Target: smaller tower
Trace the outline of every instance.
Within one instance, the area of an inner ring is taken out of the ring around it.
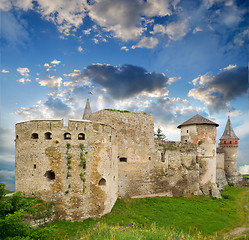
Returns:
[[[237,169],[237,151],[239,139],[236,135],[232,127],[231,121],[229,115],[228,118],[224,132],[221,138],[220,139],[219,147],[223,149],[225,154],[224,155],[224,168],[228,183],[237,183],[237,178],[238,174]]]
[[[82,119],[85,119],[83,120],[88,119],[89,115],[92,113],[90,105],[89,98],[87,98],[86,107],[85,105],[84,113]]]

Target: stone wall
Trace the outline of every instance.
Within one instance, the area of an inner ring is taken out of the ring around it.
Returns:
[[[221,149],[217,149],[216,158],[216,183],[219,189],[221,189],[228,184],[227,181],[224,169],[224,151]]]
[[[134,162],[119,162],[119,197],[123,198],[157,196],[180,196],[194,193],[199,195],[199,165],[196,161],[196,148],[194,144],[188,143],[182,144],[178,142],[165,142],[161,141],[156,143],[156,152],[157,158],[145,161],[138,164]]]
[[[148,159],[155,160],[154,131],[154,118],[153,114],[141,113],[137,113],[123,112],[108,110],[101,110],[90,115],[89,118],[91,121],[100,122],[107,124],[113,127],[117,131],[118,145],[118,157],[124,159],[130,163],[138,163],[147,162]]]
[[[63,120],[35,120],[16,124],[16,191],[21,191],[27,196],[33,196],[38,197],[46,201],[53,201],[55,204],[55,218],[62,219],[81,220],[90,217],[102,215],[110,211],[116,200],[118,195],[118,175],[117,146],[116,131],[112,128],[103,124],[97,124],[90,121],[78,120],[69,120],[68,127],[63,127]],[[52,139],[46,139],[48,135]]]

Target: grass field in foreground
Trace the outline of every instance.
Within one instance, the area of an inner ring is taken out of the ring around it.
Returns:
[[[211,239],[211,235],[217,232],[220,234],[238,226],[242,223],[245,213],[243,207],[245,200],[245,196],[248,205],[249,187],[238,188],[228,187],[222,191],[223,199],[217,199],[207,196],[199,196],[177,197],[170,198],[162,197],[134,199],[118,199],[111,213],[104,216],[100,219],[89,219],[82,222],[57,221],[49,225],[55,229],[55,233],[52,239],[144,239],[162,239],[159,235],[165,230],[168,234],[171,228],[175,237],[171,237],[167,239],[184,239],[184,237],[180,238],[176,238],[176,234],[182,234],[188,239]],[[188,233],[196,235],[192,238],[189,238]],[[203,236],[196,236],[200,233]],[[126,237],[127,233],[130,236]],[[135,236],[134,234],[141,234]],[[110,234],[107,236],[104,234]]]

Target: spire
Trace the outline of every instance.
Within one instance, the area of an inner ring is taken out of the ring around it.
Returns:
[[[90,105],[89,98],[87,98],[86,107],[85,105],[84,113],[82,119],[87,119],[92,112],[91,109]]]
[[[228,115],[228,118],[224,132],[221,138],[219,139],[222,140],[231,140],[229,139],[239,140],[239,139],[236,135],[232,127],[231,120],[230,122],[230,118]]]

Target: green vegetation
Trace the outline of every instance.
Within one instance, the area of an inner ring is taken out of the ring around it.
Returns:
[[[154,134],[155,138],[158,140],[166,140],[166,136],[165,136],[159,126],[157,130]]]
[[[240,226],[248,226],[248,211],[249,187],[240,188],[228,187],[222,191],[223,199],[218,199],[207,196],[193,196],[166,198],[168,197],[162,197],[135,199],[118,199],[111,213],[104,216],[100,219],[88,219],[82,222],[56,221],[44,227],[39,227],[35,229],[23,223],[23,219],[30,214],[34,215],[41,210],[47,209],[51,206],[38,199],[22,197],[20,193],[14,194],[13,197],[3,197],[1,201],[0,235],[0,239],[27,239],[87,239],[97,240],[122,239],[152,239],[201,239],[222,239],[230,230]],[[236,239],[246,239],[237,237]]]
[[[71,145],[70,143],[66,143],[67,150],[66,151],[66,157],[68,170],[66,178],[69,179],[67,178],[71,177],[70,171],[72,168],[71,164],[71,160],[72,156],[69,152]],[[66,194],[68,194],[69,193],[68,189],[65,193]]]
[[[79,175],[81,180],[83,183],[83,188],[82,192],[85,193],[86,187],[85,183],[86,181],[85,174],[86,176],[86,159],[84,154],[88,154],[88,151],[86,151],[84,145],[81,143],[79,146],[81,150],[80,155],[80,160],[79,167],[83,168],[82,169],[81,171],[82,171]]]
[[[35,229],[28,224],[24,222],[28,222],[32,219],[38,219],[43,218],[50,217],[52,213],[52,205],[44,202],[36,198],[27,198],[23,197],[21,193],[17,192],[10,197],[5,197],[3,196],[0,200],[0,239],[26,239],[24,240],[33,239],[48,239],[49,235],[53,234],[53,227],[43,228],[40,227]],[[1,187],[6,184],[0,184]]]
[[[115,111],[123,113],[132,113],[137,114],[135,112],[131,112],[127,110],[123,110],[113,109],[105,109],[103,110],[111,111]]]
[[[245,213],[241,203],[245,196],[249,197],[248,187],[241,188],[227,187],[222,193],[223,199],[218,199],[207,196],[193,196],[168,198],[162,197],[135,199],[118,199],[111,213],[104,216],[100,219],[88,219],[82,222],[56,221],[48,226],[53,226],[56,230],[56,236],[50,239],[143,239],[185,239],[176,235],[186,236],[186,239],[213,239],[214,236],[219,236],[236,227],[240,226],[242,220]],[[171,233],[175,235],[170,238]]]

